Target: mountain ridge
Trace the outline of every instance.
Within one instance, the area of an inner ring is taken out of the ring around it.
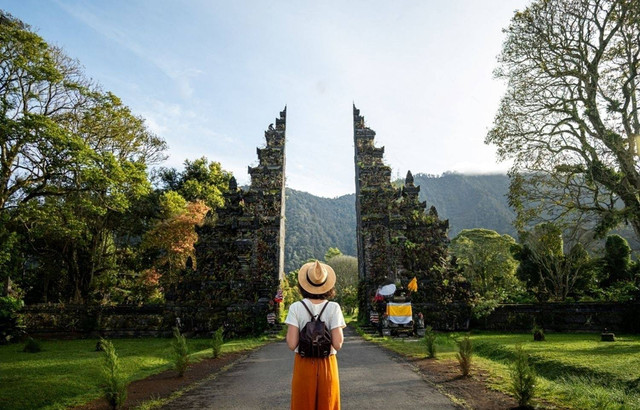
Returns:
[[[509,180],[506,174],[469,174],[447,173],[437,176],[422,173],[414,174],[414,184],[421,187],[419,199],[427,202],[427,208],[435,206],[441,219],[449,219],[450,225],[449,236],[454,238],[462,229],[479,228],[491,229],[503,234],[516,235],[516,231],[512,224],[515,214],[509,207],[506,195],[508,191]],[[332,198],[320,197],[303,191],[286,188],[286,215],[285,268],[287,272],[296,269],[309,258],[322,259],[329,247],[338,247],[344,254],[356,255],[356,237],[355,194],[348,194]],[[404,182],[395,180],[395,184]]]

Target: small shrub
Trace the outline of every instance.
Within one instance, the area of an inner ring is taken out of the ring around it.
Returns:
[[[180,377],[183,376],[189,364],[189,355],[186,337],[182,335],[177,327],[173,327],[173,333],[174,339],[172,343],[174,354],[174,366]]]
[[[42,348],[40,342],[30,337],[29,337],[25,344],[24,349],[23,347],[23,352],[32,353],[37,353],[42,351]]]
[[[3,344],[9,343],[24,334],[24,325],[19,314],[20,309],[25,305],[22,300],[18,298],[10,296],[0,296],[0,345]]]
[[[212,350],[213,358],[217,358],[220,355],[223,343],[223,329],[224,328],[220,327],[213,333],[212,342]]]
[[[528,356],[521,345],[516,345],[516,358],[512,365],[510,370],[511,380],[511,390],[518,401],[519,406],[523,407],[528,406],[534,395],[536,386],[536,376],[535,371],[529,362]]]
[[[105,358],[103,366],[103,375],[105,384],[103,390],[106,399],[111,409],[118,409],[124,404],[127,394],[127,383],[121,371],[118,357],[112,343],[107,340],[101,339],[99,343],[105,354]]]
[[[545,341],[545,336],[543,328],[539,327],[538,326],[534,324],[532,331],[533,335],[534,341]]]
[[[468,336],[466,336],[458,343],[459,351],[456,356],[458,360],[461,372],[463,377],[467,377],[469,375],[470,371],[473,353],[473,348],[472,343]]]
[[[427,357],[432,358],[436,358],[436,342],[437,336],[432,327],[430,326],[426,326],[425,333],[423,341],[426,347],[427,351]]]

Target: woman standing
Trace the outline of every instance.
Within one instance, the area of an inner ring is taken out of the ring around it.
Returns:
[[[342,312],[339,304],[327,300],[335,296],[335,287],[336,278],[335,273],[331,267],[316,261],[305,264],[301,267],[298,274],[298,286],[303,297],[303,301],[297,301],[291,305],[285,322],[288,326],[286,340],[290,349],[296,352],[294,364],[292,383],[291,410],[340,410],[340,390],[338,368],[336,356],[337,351],[341,349],[344,339],[342,330],[346,326]],[[320,318],[330,330],[332,346],[330,355],[325,358],[302,357],[298,352],[300,331],[311,319],[309,311],[316,317],[322,312]]]

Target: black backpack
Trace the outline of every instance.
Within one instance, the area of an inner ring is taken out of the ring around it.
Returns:
[[[326,308],[330,302],[327,302],[316,318],[302,300],[301,302],[310,315],[312,320],[304,326],[300,332],[298,352],[302,357],[323,358],[330,356],[332,344],[331,332],[320,318]]]

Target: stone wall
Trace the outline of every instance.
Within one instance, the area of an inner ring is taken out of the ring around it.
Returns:
[[[605,328],[611,331],[618,332],[640,333],[640,303],[546,303],[538,304],[501,305],[488,316],[480,320],[472,321],[472,327],[478,329],[516,331],[530,332],[534,324],[543,328],[547,331],[568,332],[576,331],[595,332],[602,332]]]
[[[39,338],[118,337],[170,336],[172,327],[179,323],[185,333],[207,335],[217,328],[215,324],[219,321],[231,321],[225,327],[228,335],[232,335],[239,322],[248,328],[262,326],[259,322],[269,307],[259,305],[222,307],[166,306],[135,306],[89,307],[78,305],[63,305],[49,304],[26,306],[20,313],[28,335]],[[559,332],[601,332],[605,329],[615,332],[640,333],[640,303],[548,303],[542,304],[500,305],[489,317],[471,321],[471,328],[487,330],[529,332],[535,323],[546,331]],[[461,323],[468,319],[468,315],[460,316],[457,312],[464,312],[464,306],[449,305],[450,309],[444,310],[437,304],[414,303],[414,312],[423,312],[426,324],[441,330],[459,329]]]
[[[178,325],[185,334],[207,336],[220,326],[224,326],[226,337],[254,333],[254,329],[265,330],[265,325],[261,323],[264,319],[269,307],[261,304],[221,306],[181,306],[163,305],[141,306],[114,306],[108,307],[75,305],[47,304],[26,306],[21,310],[20,315],[28,335],[41,338],[126,337],[161,336],[171,336],[173,327]],[[278,330],[276,326],[267,326],[266,330]]]

